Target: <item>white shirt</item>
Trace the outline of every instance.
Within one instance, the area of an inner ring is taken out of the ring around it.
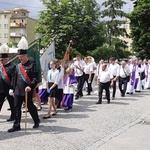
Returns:
[[[59,72],[58,79],[58,89],[63,89],[63,81],[64,69],[65,68],[61,67]]]
[[[100,74],[98,75],[98,79],[99,79],[101,83],[105,83],[110,81],[113,77],[113,76],[108,69],[103,70],[105,71],[102,70]]]
[[[93,64],[92,63],[88,63],[84,65],[84,73],[86,74],[90,74],[90,71],[92,74],[93,68]]]
[[[111,74],[114,76],[118,75],[117,74],[117,71],[119,67],[119,64],[115,63],[114,64],[110,64],[108,69],[109,69]]]
[[[43,76],[42,79],[42,83],[39,87],[39,90],[43,89],[47,89],[47,82],[44,78]]]
[[[75,85],[77,84],[72,84],[72,86],[69,86],[70,77],[68,77],[68,78],[65,85],[64,84],[64,88],[63,93],[66,94],[74,94],[75,92]]]
[[[127,65],[123,68],[122,66],[119,67],[117,72],[117,76],[121,76],[119,77],[124,78],[130,74],[130,70],[128,66]]]
[[[58,69],[52,70],[52,69],[48,71],[47,77],[47,81],[50,82],[55,82],[53,83],[58,84],[59,74],[59,70]]]
[[[82,71],[78,69],[77,68],[77,67],[83,69],[84,65],[84,64],[83,60],[79,60],[81,61],[75,61],[73,65],[72,66],[74,70],[75,74],[75,76],[82,76],[83,75],[83,71]]]
[[[92,64],[93,69],[92,73],[96,73],[96,67],[97,67],[95,62],[90,63]]]

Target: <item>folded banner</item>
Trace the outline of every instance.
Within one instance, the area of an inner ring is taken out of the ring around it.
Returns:
[[[29,48],[28,47],[28,52],[29,60],[34,61],[36,65],[38,75],[37,73],[37,75],[38,87],[39,85],[42,81],[41,69],[40,58],[40,52],[39,51],[37,42],[32,44],[31,44]]]
[[[47,73],[49,69],[48,66],[48,65],[51,60],[55,60],[55,44],[54,40],[52,41],[50,46],[46,48],[46,50],[40,58],[41,68],[43,72],[44,77],[47,77]]]

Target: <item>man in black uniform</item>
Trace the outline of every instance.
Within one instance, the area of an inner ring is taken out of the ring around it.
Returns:
[[[3,104],[5,100],[6,97],[8,101],[10,106],[11,114],[9,119],[6,120],[8,121],[13,121],[14,119],[14,97],[11,95],[9,95],[9,89],[13,88],[13,85],[12,85],[14,77],[15,69],[15,65],[8,61],[8,54],[6,53],[1,53],[0,56],[0,64],[1,62],[0,67],[0,111],[1,111]]]
[[[37,74],[36,65],[32,62],[28,60],[27,49],[28,48],[24,48],[20,49],[20,47],[18,51],[19,58],[21,62],[16,66],[16,70],[14,84],[14,100],[15,106],[14,104],[15,110],[15,120],[14,124],[12,128],[8,130],[8,132],[12,132],[20,130],[21,113],[21,109],[23,101],[25,101],[25,94],[27,91],[27,107],[30,114],[33,119],[34,123],[33,128],[38,128],[39,126],[40,120],[38,116],[37,110],[32,100],[33,95],[33,91],[37,84]],[[24,39],[22,40],[27,40],[23,37]]]

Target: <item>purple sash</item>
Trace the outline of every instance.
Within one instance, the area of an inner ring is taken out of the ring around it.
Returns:
[[[131,74],[131,78],[133,80],[131,81],[131,85],[134,85],[135,76],[136,70],[136,62],[135,64],[134,62],[133,67]]]
[[[69,77],[70,77],[69,84],[77,83],[76,77],[72,74],[70,75],[68,77],[68,74],[64,80],[64,84],[66,84]]]

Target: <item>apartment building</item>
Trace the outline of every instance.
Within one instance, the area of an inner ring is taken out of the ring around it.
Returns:
[[[30,44],[35,38],[35,34],[33,33],[36,22],[36,20],[29,17],[29,11],[25,9],[21,8],[15,8],[13,9],[2,11],[0,11],[0,45],[4,43],[12,44],[13,43],[18,43],[22,36],[26,36],[27,39]]]
[[[125,35],[124,36],[120,36],[119,38],[127,42],[128,50],[131,51],[132,47],[132,38],[130,38],[130,32],[131,34],[130,25],[130,19],[126,18],[125,23],[120,26],[120,28],[124,28],[129,36],[129,37]]]

